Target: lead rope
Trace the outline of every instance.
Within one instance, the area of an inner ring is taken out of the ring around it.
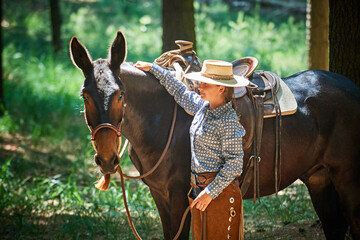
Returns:
[[[120,174],[121,182],[121,186],[123,194],[123,199],[126,211],[128,221],[133,232],[135,236],[138,240],[142,240],[137,231],[134,225],[132,220],[127,202],[126,194],[125,190],[124,181],[124,175],[120,167],[118,169],[118,173]],[[183,215],[178,232],[174,238],[174,240],[177,240],[179,237],[183,228],[187,215],[190,209],[190,206],[188,206]]]

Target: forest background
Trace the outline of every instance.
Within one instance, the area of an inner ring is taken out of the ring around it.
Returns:
[[[69,57],[68,43],[75,34],[91,53],[93,59],[106,58],[108,48],[118,30],[123,31],[127,39],[128,49],[127,62],[142,60],[151,62],[162,53],[161,0],[80,1],[74,0],[60,1],[61,25],[61,41],[54,51],[49,1],[4,0],[3,4],[2,33],[3,49],[2,53],[4,100],[4,114],[0,119],[0,234],[2,239],[133,239],[132,233],[127,223],[118,178],[113,178],[108,192],[101,192],[92,186],[100,175],[93,161],[94,151],[89,140],[90,136],[82,115],[83,103],[79,96],[79,91],[84,79],[80,71],[73,66]],[[203,0],[194,2],[194,9],[197,53],[200,59],[219,59],[230,61],[246,56],[256,57],[259,61],[259,69],[272,71],[284,77],[307,69],[306,14],[306,1],[239,1]],[[305,186],[297,182],[274,196],[265,197],[259,205],[245,199],[244,204],[246,239],[323,239],[322,231]],[[147,188],[142,182],[127,181],[126,186],[131,208],[139,233],[150,239],[162,239],[161,226],[155,205]],[[135,171],[126,155],[121,164],[129,171]]]

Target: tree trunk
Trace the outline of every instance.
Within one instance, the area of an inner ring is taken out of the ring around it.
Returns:
[[[2,54],[3,50],[2,37],[2,26],[0,29],[0,55],[1,53],[0,62],[0,117],[3,116],[4,112],[5,103],[4,101],[4,97],[3,80],[3,67]],[[0,20],[2,23],[3,15],[3,0],[0,0]]]
[[[193,0],[162,0],[162,15],[163,37],[162,35],[163,44],[162,51],[164,52],[169,50],[178,49],[178,46],[173,42],[176,40],[185,40],[190,41],[194,43],[193,49],[196,50],[195,22],[194,15],[194,11]]]
[[[330,14],[330,32],[329,36],[330,44],[330,71],[344,75],[354,82],[360,87],[360,72],[359,68],[360,64],[360,30],[359,26],[360,20],[360,0],[329,0]]]
[[[50,4],[50,13],[52,29],[52,43],[54,52],[56,52],[60,51],[62,46],[61,41],[61,28],[62,20],[60,10],[59,1],[61,0],[49,0]]]
[[[328,0],[307,0],[307,31],[308,53],[308,69],[314,69],[329,70],[329,4]]]

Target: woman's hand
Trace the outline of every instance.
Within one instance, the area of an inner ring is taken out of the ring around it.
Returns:
[[[200,193],[192,203],[190,207],[193,208],[195,205],[197,209],[201,211],[205,211],[205,210],[212,200],[212,198],[207,194],[205,190],[204,190],[200,192]]]
[[[152,66],[152,63],[150,63],[142,61],[137,61],[135,65],[134,66],[139,69],[147,72],[148,71],[149,71]]]

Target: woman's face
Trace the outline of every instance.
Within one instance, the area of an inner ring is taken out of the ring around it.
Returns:
[[[201,82],[198,88],[199,91],[202,99],[210,102],[211,103],[215,101],[221,101],[224,99],[224,95],[222,93],[224,92],[225,88],[224,86],[221,86],[207,83]]]

